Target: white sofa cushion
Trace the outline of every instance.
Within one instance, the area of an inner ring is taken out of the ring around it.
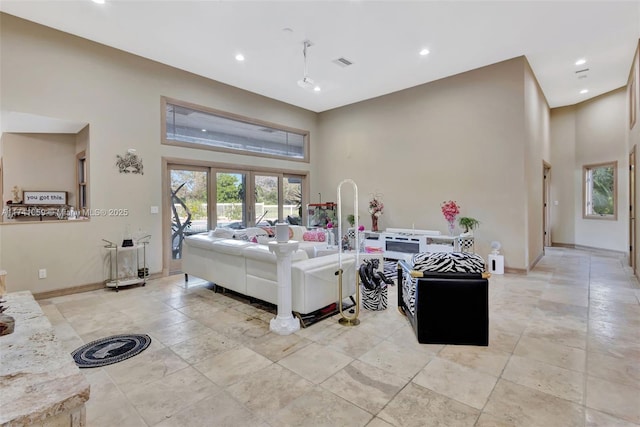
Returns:
[[[211,246],[212,250],[217,252],[222,253],[233,255],[243,255],[243,251],[246,247],[254,245],[253,243],[246,241],[242,240],[224,239],[213,241]]]

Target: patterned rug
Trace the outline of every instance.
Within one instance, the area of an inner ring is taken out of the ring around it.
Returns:
[[[72,356],[78,367],[83,368],[89,368],[105,366],[130,358],[138,354],[147,348],[151,342],[151,338],[147,335],[135,334],[129,334],[125,335],[117,335],[104,338],[91,342],[80,347],[72,352]]]

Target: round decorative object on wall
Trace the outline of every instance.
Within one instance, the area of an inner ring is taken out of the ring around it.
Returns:
[[[85,368],[100,367],[119,362],[134,356],[138,354],[147,348],[151,342],[151,338],[147,335],[139,334],[126,334],[124,335],[115,335],[97,340],[84,345],[72,352],[72,356],[78,367]]]

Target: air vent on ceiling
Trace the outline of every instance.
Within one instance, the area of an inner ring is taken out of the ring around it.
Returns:
[[[588,68],[584,69],[575,71],[576,74],[578,74],[586,72],[590,70],[591,69]]]
[[[169,108],[169,112],[172,112],[176,114],[181,115],[187,116],[193,113],[195,111],[180,106],[172,105]]]
[[[276,129],[268,128],[261,128],[260,131],[267,133],[274,133],[278,131]]]
[[[331,61],[334,63],[342,67],[346,67],[352,65],[353,63],[349,60],[343,57],[341,57]]]

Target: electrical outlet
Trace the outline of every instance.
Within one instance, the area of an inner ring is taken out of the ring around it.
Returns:
[[[39,269],[39,279],[43,279],[47,277],[47,270],[45,269]]]
[[[159,212],[159,207],[157,206],[151,206],[150,213],[153,214],[158,214]]]

